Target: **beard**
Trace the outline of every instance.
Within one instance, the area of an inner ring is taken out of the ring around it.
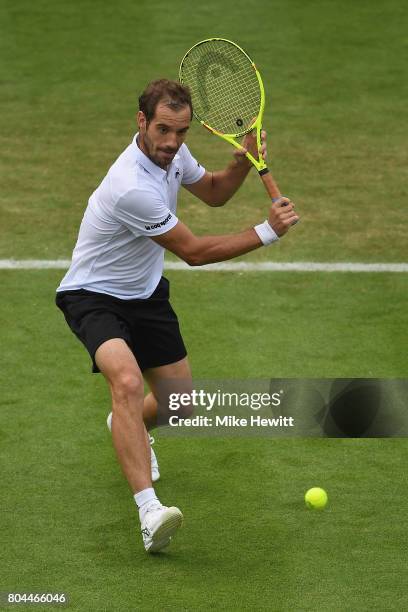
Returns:
[[[147,129],[143,137],[143,143],[146,155],[151,161],[163,169],[165,169],[172,161],[178,149],[177,150],[165,148],[155,148],[152,140],[148,134]]]

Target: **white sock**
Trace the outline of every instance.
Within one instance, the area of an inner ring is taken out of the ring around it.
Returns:
[[[139,515],[141,523],[142,522],[147,511],[149,509],[153,506],[160,507],[161,505],[153,488],[146,488],[138,493],[134,494],[134,498],[139,510]]]

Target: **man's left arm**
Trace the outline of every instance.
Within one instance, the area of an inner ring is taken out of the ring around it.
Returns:
[[[233,196],[242,184],[249,172],[253,166],[251,162],[247,159],[245,155],[247,151],[251,152],[254,157],[258,158],[256,138],[254,134],[251,133],[245,136],[242,149],[234,151],[234,158],[228,166],[223,170],[212,172],[206,172],[201,179],[194,183],[183,186],[207,204],[211,206],[222,206]],[[262,131],[261,137],[262,141],[261,151],[264,159],[266,158],[266,132]]]

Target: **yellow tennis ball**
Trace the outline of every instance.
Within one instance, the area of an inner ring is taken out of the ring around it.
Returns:
[[[313,487],[306,492],[305,497],[305,502],[308,508],[318,510],[322,510],[326,505],[328,501],[328,497],[326,492],[324,489],[317,487]]]

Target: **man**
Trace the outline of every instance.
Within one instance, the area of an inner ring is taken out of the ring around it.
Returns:
[[[178,508],[162,506],[152,486],[150,452],[147,431],[156,425],[158,405],[162,402],[160,382],[166,380],[191,381],[191,372],[176,316],[169,303],[169,283],[162,275],[165,248],[192,266],[227,260],[270,243],[282,236],[298,218],[290,201],[284,197],[269,208],[268,221],[237,234],[197,237],[176,216],[177,193],[181,184],[210,207],[224,205],[242,184],[251,167],[245,156],[246,148],[256,152],[256,139],[250,134],[244,139],[242,151],[237,151],[234,159],[225,170],[209,173],[197,163],[184,143],[193,116],[189,90],[175,82],[162,79],[150,83],[139,99],[138,132],[132,142],[118,158],[90,199],[82,221],[70,268],[58,288],[56,301],[72,330],[85,345],[92,359],[94,372],[102,372],[109,384],[112,398],[112,438],[119,462],[131,488],[138,508],[145,550],[154,552],[166,547],[182,522],[182,513]],[[144,398],[144,378],[151,392]]]

